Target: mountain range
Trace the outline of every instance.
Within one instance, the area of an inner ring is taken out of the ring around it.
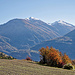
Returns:
[[[75,28],[74,30],[70,32],[62,37],[60,37],[50,40],[42,42],[39,44],[31,48],[32,49],[37,51],[43,47],[47,48],[45,47],[47,46],[51,47],[51,46],[59,50],[60,52],[65,53],[72,59],[75,59]]]
[[[46,42],[47,41],[55,38],[60,37],[66,34],[74,29],[75,29],[75,26],[66,22],[60,20],[53,23],[51,25],[40,20],[32,17],[24,19],[13,19],[4,24],[0,25],[0,52],[3,52],[16,58],[21,59],[25,58],[28,54],[30,56],[34,59],[36,59],[36,58],[38,55],[38,50],[37,50],[41,45],[36,49],[32,49],[38,44],[39,44],[44,41]]]

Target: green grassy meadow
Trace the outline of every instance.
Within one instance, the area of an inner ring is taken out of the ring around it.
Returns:
[[[69,70],[58,68],[53,67],[45,66],[40,65],[34,62],[32,62],[21,60],[10,60],[0,59],[0,75],[75,75],[75,70]]]

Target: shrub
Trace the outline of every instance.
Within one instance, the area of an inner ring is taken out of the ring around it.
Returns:
[[[62,68],[64,66],[64,62],[60,62],[62,63],[58,63],[58,68]]]
[[[73,64],[72,63],[71,59],[68,57],[68,54],[67,56],[65,52],[62,58],[62,59],[65,64],[69,63]]]
[[[66,64],[62,67],[65,69],[69,69],[70,70],[74,69],[74,66],[73,65],[69,63],[70,64]]]
[[[0,52],[0,59],[17,59],[11,56],[9,56],[5,54],[2,52]]]
[[[61,59],[60,52],[59,51],[52,47],[49,49],[48,45],[46,48],[41,48],[39,51],[41,56],[41,60],[40,63],[42,61],[43,64],[46,64],[50,66],[55,66],[56,68],[59,62],[61,63],[62,61],[62,57]]]
[[[72,64],[75,65],[75,60],[72,60]]]
[[[32,61],[32,59],[31,58],[27,56],[26,60],[28,60]]]
[[[39,51],[41,56],[40,55],[41,59],[40,57],[40,63],[43,64],[48,64],[46,65],[57,67],[62,68],[64,64],[71,63],[72,65],[72,62],[70,58],[69,59],[68,54],[67,56],[65,52],[64,55],[60,52],[58,52],[60,51],[52,47],[49,48],[48,45],[46,48],[42,47]]]

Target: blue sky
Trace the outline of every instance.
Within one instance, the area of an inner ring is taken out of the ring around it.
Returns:
[[[75,25],[75,0],[0,0],[0,24],[6,23],[8,21],[15,18],[20,18],[24,19],[30,17],[34,17],[39,19],[48,23],[51,23],[55,21],[62,20]]]

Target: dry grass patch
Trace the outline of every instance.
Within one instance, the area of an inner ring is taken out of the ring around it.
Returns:
[[[75,66],[74,64],[74,68],[75,70]]]
[[[42,66],[37,64],[34,62],[29,61],[17,60],[10,60],[0,59],[0,75],[75,75],[75,71],[71,70],[66,70],[58,68],[50,67],[46,66]]]

